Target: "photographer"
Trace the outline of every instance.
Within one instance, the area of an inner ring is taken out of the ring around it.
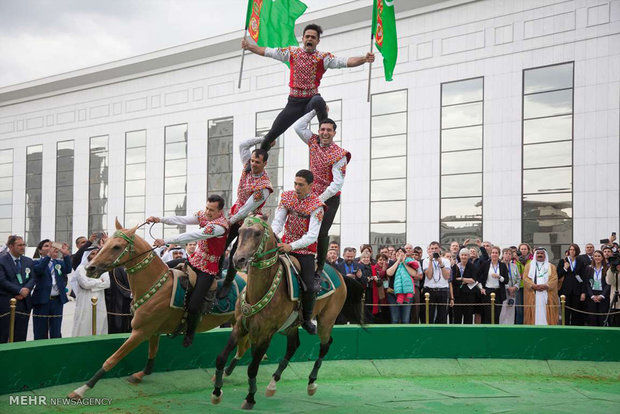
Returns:
[[[424,283],[424,291],[430,293],[430,304],[429,323],[443,324],[447,323],[447,309],[449,298],[450,260],[440,257],[440,245],[436,240],[429,244],[428,253],[429,257],[423,261],[423,270],[425,278]]]
[[[611,313],[620,311],[620,299],[618,289],[618,279],[620,275],[620,253],[616,253],[611,256],[608,263],[609,267],[607,271],[605,281],[610,288],[611,296],[610,314]],[[607,322],[608,326],[620,327],[620,313],[615,315],[609,315]]]

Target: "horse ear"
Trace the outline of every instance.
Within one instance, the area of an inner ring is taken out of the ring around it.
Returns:
[[[129,237],[135,236],[134,235],[138,227],[138,225],[137,225],[132,228],[128,230],[127,229],[126,235]]]
[[[118,220],[118,217],[116,217],[115,220],[115,226],[117,230],[123,229],[123,227]]]

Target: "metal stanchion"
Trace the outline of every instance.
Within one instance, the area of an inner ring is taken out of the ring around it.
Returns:
[[[424,294],[425,298],[425,306],[426,320],[426,324],[429,324],[430,316],[430,293],[427,292]]]
[[[496,295],[493,291],[490,295],[491,303],[491,324],[495,324],[495,299]]]
[[[16,305],[17,301],[15,298],[11,298],[9,302],[10,304],[10,316],[9,337],[9,343],[13,343],[14,341],[15,321],[15,317]]]
[[[565,295],[561,295],[560,297],[561,303],[561,314],[562,324],[564,327],[565,323],[565,313],[566,297]]]
[[[91,296],[92,310],[92,335],[96,335],[97,327],[97,320],[96,322],[97,314],[97,304],[98,298],[94,296],[92,298]]]

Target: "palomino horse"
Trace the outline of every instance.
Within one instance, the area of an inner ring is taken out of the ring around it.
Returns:
[[[240,229],[238,248],[233,258],[236,267],[249,266],[245,296],[241,295],[235,310],[236,321],[227,344],[216,360],[216,373],[214,377],[214,390],[211,398],[213,404],[218,404],[222,398],[222,392],[224,368],[229,355],[236,345],[250,342],[252,346],[252,360],[247,369],[249,391],[242,405],[243,409],[252,409],[256,402],[254,396],[257,390],[256,379],[259,365],[275,333],[283,326],[296,307],[295,303],[289,299],[286,283],[281,283],[285,265],[279,257],[276,238],[268,224],[259,217],[247,217]],[[349,278],[343,278],[339,273],[340,285],[332,295],[316,302],[313,315],[317,318],[320,343],[320,353],[309,376],[307,391],[308,395],[314,395],[317,389],[316,380],[320,366],[332,343],[331,332],[336,319],[340,312],[351,321],[361,324],[363,289],[359,283]],[[297,323],[284,331],[287,337],[287,349],[284,358],[279,364],[266,391],[268,398],[276,393],[276,384],[300,344]],[[237,354],[225,372],[228,376],[243,353],[238,349]]]
[[[131,334],[118,350],[108,358],[94,376],[86,383],[69,394],[69,398],[77,400],[83,398],[86,392],[94,387],[96,382],[142,342],[149,339],[148,359],[144,369],[131,375],[128,380],[133,383],[140,383],[143,377],[152,373],[154,360],[158,350],[160,334],[173,332],[181,321],[183,310],[169,308],[173,285],[172,273],[168,267],[152,250],[151,246],[135,233],[137,228],[124,229],[116,219],[116,232],[107,241],[86,270],[89,277],[98,277],[103,273],[121,265],[126,267],[134,300],[132,307],[134,312]],[[198,332],[207,331],[228,322],[234,323],[234,314],[224,315],[210,314],[203,317],[197,328]],[[241,341],[239,347],[243,354],[248,345]]]

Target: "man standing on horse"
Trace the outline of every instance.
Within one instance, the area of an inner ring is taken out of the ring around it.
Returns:
[[[282,242],[277,244],[284,253],[290,253],[299,261],[301,268],[301,276],[305,289],[302,294],[302,314],[303,318],[302,327],[309,333],[313,335],[317,333],[315,325],[311,321],[316,294],[319,290],[319,285],[315,278],[315,256],[317,249],[316,243],[324,213],[324,204],[317,195],[312,192],[314,177],[311,171],[303,169],[296,173],[294,184],[295,190],[283,192],[272,225],[273,232],[277,235],[284,231]]]
[[[210,313],[215,300],[215,293],[211,294],[209,290],[216,276],[219,272],[219,263],[220,257],[224,253],[229,225],[223,214],[224,200],[220,195],[212,195],[208,197],[205,211],[199,211],[193,215],[164,217],[160,218],[152,216],[147,219],[147,223],[161,223],[171,225],[200,225],[199,229],[181,234],[177,236],[164,239],[156,239],[153,244],[157,247],[172,243],[186,243],[194,241],[198,242],[196,250],[188,257],[187,264],[197,274],[196,284],[189,299],[187,322],[187,329],[183,344],[184,348],[190,346],[193,341],[195,331],[206,303],[205,313]]]
[[[290,92],[287,104],[276,118],[270,130],[265,136],[261,145],[262,149],[269,150],[276,138],[286,131],[297,119],[312,109],[316,109],[320,121],[327,117],[326,106],[325,102],[318,92],[318,88],[323,75],[327,69],[331,69],[360,66],[365,63],[374,61],[374,53],[368,53],[364,56],[345,58],[338,58],[328,52],[321,52],[316,50],[323,29],[317,24],[309,24],[303,30],[303,47],[272,48],[260,47],[245,40],[242,41],[242,48],[255,54],[290,63]]]
[[[318,134],[313,134],[310,128],[310,121],[316,115],[313,109],[294,124],[294,128],[301,139],[309,146],[310,170],[314,176],[314,183],[311,190],[327,207],[318,236],[317,257],[317,274],[321,275],[324,266],[329,245],[329,231],[334,219],[340,203],[340,192],[344,182],[347,165],[351,158],[351,154],[333,142],[337,127],[335,122],[328,118],[320,121]]]
[[[269,196],[273,191],[272,185],[265,169],[268,158],[268,152],[262,149],[256,149],[250,153],[251,147],[261,142],[263,138],[250,138],[242,141],[239,148],[242,163],[246,168],[249,163],[250,171],[243,168],[237,191],[237,200],[230,210],[229,223],[230,227],[226,243],[225,250],[235,240],[229,255],[229,263],[225,280],[222,287],[218,293],[218,298],[223,298],[227,296],[236,273],[232,258],[237,248],[238,243],[235,239],[237,238],[241,225],[246,217],[251,214],[261,214],[263,206]],[[220,266],[223,261],[224,256],[221,257]]]

